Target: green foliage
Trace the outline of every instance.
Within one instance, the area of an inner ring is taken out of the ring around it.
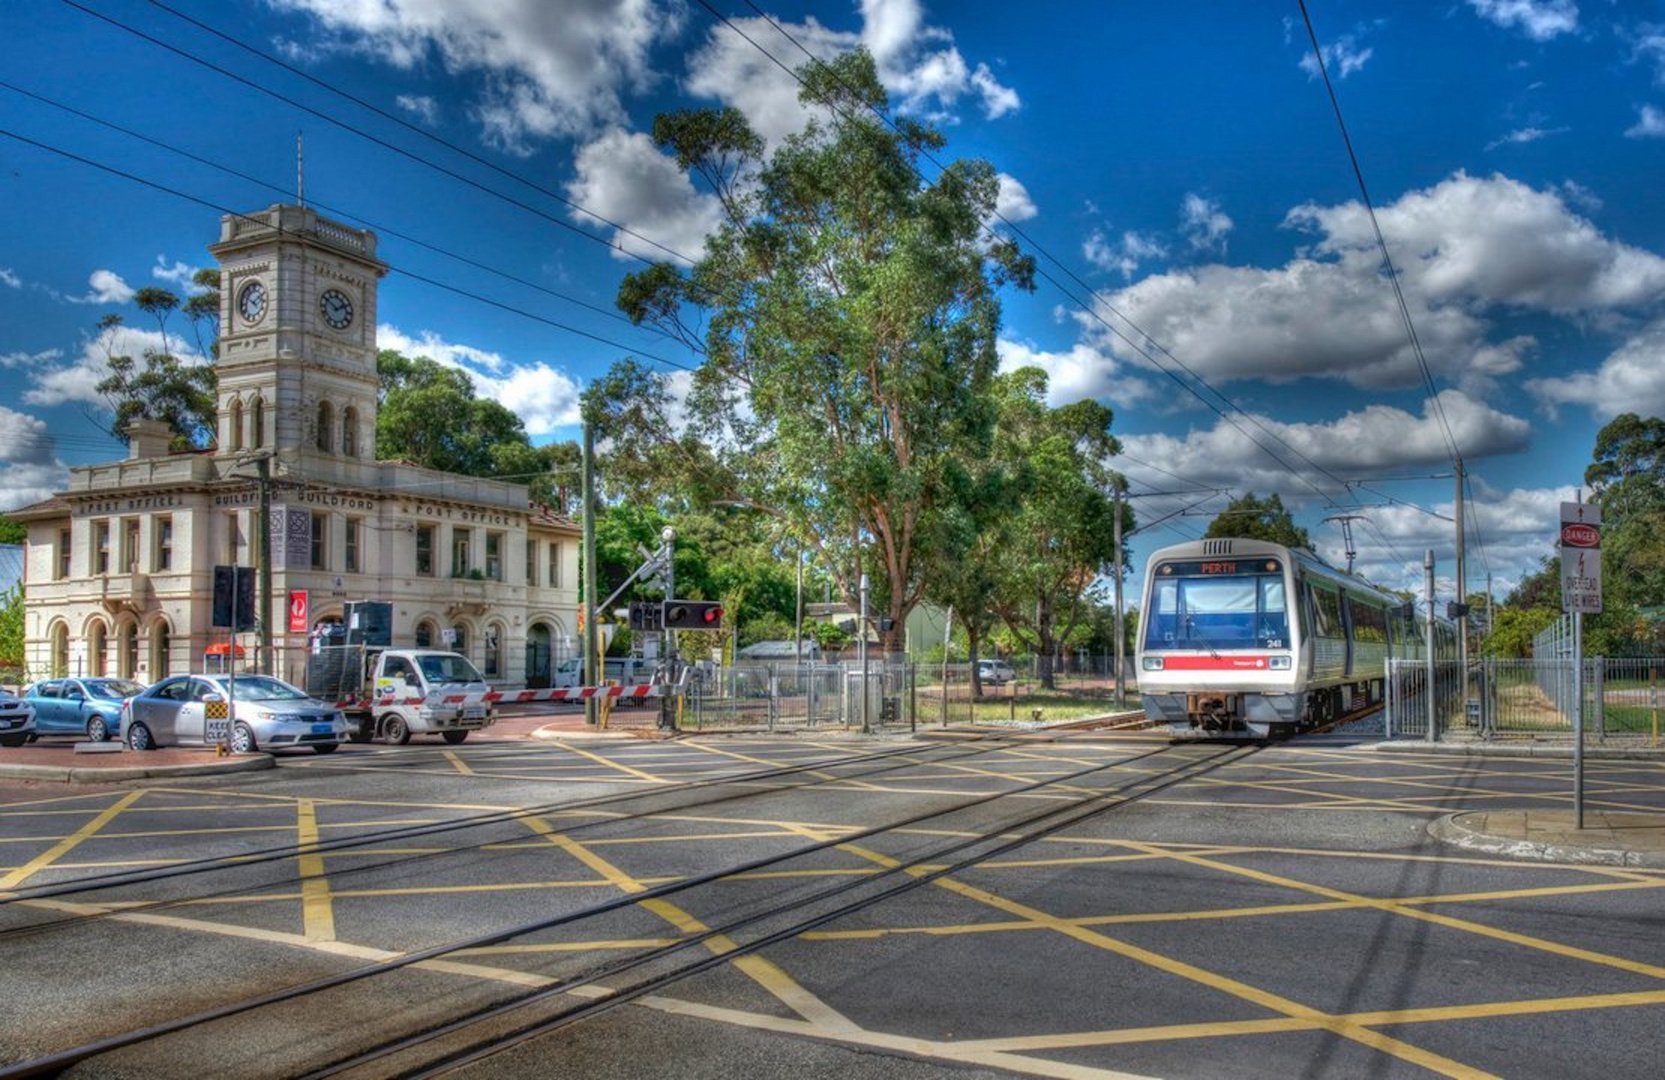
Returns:
[[[0,543],[9,544],[21,544],[25,542],[27,537],[27,525],[0,513]]]
[[[0,682],[21,683],[25,678],[25,612],[23,583],[19,581],[0,595]]]
[[[622,311],[687,343],[705,358],[675,409],[667,378],[623,361],[585,397],[604,442],[613,494],[648,499],[670,512],[715,505],[744,506],[778,523],[772,533],[807,547],[846,601],[856,602],[860,574],[871,574],[873,607],[902,625],[957,527],[945,520],[962,497],[973,463],[990,457],[992,422],[987,393],[996,374],[1000,286],[1032,287],[1033,265],[1006,242],[988,242],[980,226],[992,215],[1000,181],[987,162],[955,162],[926,184],[914,169],[922,152],[942,146],[940,135],[911,121],[892,132],[868,111],[886,102],[870,56],[860,51],[804,70],[804,99],[827,110],[763,161],[761,142],[733,110],[670,114],[656,122],[655,138],[719,195],[728,217],[692,269],[663,264],[626,277],[617,297]]]
[[[1209,525],[1204,538],[1222,538],[1233,537],[1260,540],[1298,548],[1311,548],[1311,542],[1306,530],[1295,525],[1289,511],[1283,506],[1280,495],[1274,494],[1263,501],[1251,492],[1241,498],[1235,499]]]
[[[164,349],[147,351],[138,361],[128,355],[118,355],[108,346],[111,331],[123,324],[120,315],[107,315],[97,325],[107,344],[105,360],[108,373],[95,387],[111,408],[110,434],[124,443],[128,441],[127,427],[135,419],[165,420],[174,436],[174,449],[202,449],[212,446],[215,438],[217,373],[211,364],[185,364],[166,349],[168,317],[180,307],[179,297],[163,288],[148,287],[137,290],[133,302],[156,320]],[[193,297],[187,306],[201,342],[201,307],[211,304],[217,313],[219,299],[217,291]],[[214,345],[203,352],[211,356]]]

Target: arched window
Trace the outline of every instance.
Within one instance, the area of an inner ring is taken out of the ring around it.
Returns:
[[[139,668],[138,627],[136,622],[127,622],[120,631],[120,647],[118,674],[124,678],[134,678]]]
[[[87,674],[94,677],[101,677],[107,674],[106,663],[106,625],[100,620],[94,620],[88,627],[86,638],[87,652]],[[70,673],[80,675],[79,671]]]
[[[415,627],[414,640],[416,648],[432,648],[436,635],[435,625],[430,621],[424,619]]]
[[[343,410],[343,415],[341,439],[341,451],[344,456],[351,457],[358,457],[358,409],[349,406]]]
[[[252,430],[249,442],[250,448],[255,449],[263,448],[265,444],[265,404],[262,398],[257,397],[254,401],[252,419]]]
[[[327,453],[332,451],[333,445],[333,409],[329,401],[320,401],[317,410],[317,420],[316,445],[319,450]]]
[[[56,622],[50,632],[50,668],[52,677],[60,679],[69,675],[68,626],[62,622]]]
[[[171,674],[170,667],[171,637],[169,625],[165,619],[160,619],[151,627],[150,642],[149,680],[157,681]]]
[[[502,628],[494,623],[486,628],[483,640],[483,674],[489,679],[502,678]]]
[[[231,450],[238,451],[243,450],[244,440],[243,424],[244,420],[242,403],[240,399],[232,399],[229,411],[229,441]]]
[[[467,629],[462,623],[453,625],[454,641],[450,649],[467,657]]]

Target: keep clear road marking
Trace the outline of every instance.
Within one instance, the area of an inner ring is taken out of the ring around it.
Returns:
[[[461,774],[471,776],[476,775],[475,770],[463,761],[456,751],[450,750],[444,750],[443,755]]]
[[[691,740],[682,744],[690,748],[732,759],[776,769],[787,768],[786,764],[719,748],[696,740]],[[836,774],[823,769],[805,769],[805,774],[828,782],[840,782],[845,786],[862,790],[881,790],[876,786],[869,783],[841,778]]]
[[[735,957],[732,964],[765,990],[805,1019],[830,1032],[850,1033],[859,1030],[857,1026],[800,985],[778,966],[756,954]],[[625,893],[645,892],[647,886],[578,842],[559,832],[539,818],[527,818],[526,824],[549,841],[566,851]],[[641,906],[687,934],[705,933],[709,928],[688,912],[662,898],[641,901]],[[736,943],[724,934],[708,939],[704,946],[716,956],[736,950]]]
[[[309,799],[300,799],[297,808],[297,839],[303,850],[297,857],[297,867],[301,877],[303,935],[308,942],[332,941],[336,938],[333,916],[333,900],[326,872],[324,856],[315,849],[320,839],[315,803]]]
[[[47,851],[0,879],[0,890],[15,888],[97,833],[144,794],[143,790],[131,792],[100,813],[74,833],[60,841]]]

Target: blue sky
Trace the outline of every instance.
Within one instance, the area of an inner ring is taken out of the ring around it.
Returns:
[[[217,235],[220,211],[294,200],[297,131],[304,134],[305,195],[322,213],[374,227],[393,272],[381,286],[379,343],[465,367],[541,440],[573,438],[576,394],[621,355],[685,363],[673,346],[609,315],[620,276],[665,249],[693,255],[715,220],[712,198],[650,143],[652,117],[663,109],[733,104],[774,142],[804,122],[787,67],[864,44],[874,53],[896,109],[940,125],[951,157],[985,157],[1005,177],[1002,210],[1056,283],[1007,297],[1002,362],[1045,367],[1056,403],[1091,396],[1111,404],[1141,522],[1136,553],[1200,533],[1234,493],[1279,494],[1332,562],[1346,561],[1337,516],[1350,516],[1359,569],[1384,585],[1420,587],[1423,549],[1434,548],[1446,596],[1454,565],[1452,444],[1469,470],[1468,589],[1506,589],[1550,551],[1559,502],[1574,496],[1599,428],[1619,412],[1665,415],[1665,4],[1548,0],[1457,0],[1426,4],[1309,0],[1310,12],[1427,370],[1418,365],[1296,3],[779,3],[685,2],[678,0],[167,0],[18,0],[0,7],[0,214],[0,371],[0,510],[61,490],[68,466],[121,456],[97,424],[104,409],[92,389],[109,347],[138,352],[160,339],[130,296],[151,283],[181,290]],[[111,343],[95,324],[110,313],[124,317],[127,335]],[[176,352],[196,348],[180,319]]]

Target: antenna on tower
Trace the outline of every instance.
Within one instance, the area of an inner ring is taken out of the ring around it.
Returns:
[[[296,139],[297,194],[297,205],[304,207],[304,169],[303,146],[303,134],[298,129]]]
[[[1346,572],[1350,574],[1353,572],[1356,553],[1352,536],[1351,523],[1354,520],[1364,519],[1364,515],[1336,515],[1322,519],[1326,522],[1337,522],[1341,523],[1347,561]]]

